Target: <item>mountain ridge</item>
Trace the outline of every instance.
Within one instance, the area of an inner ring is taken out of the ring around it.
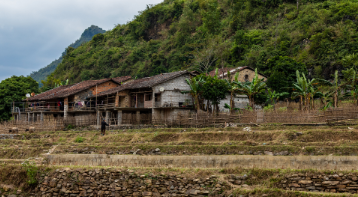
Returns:
[[[42,68],[37,71],[33,71],[29,76],[31,77],[41,85],[41,80],[45,80],[47,76],[49,76],[56,68],[62,61],[63,57],[66,53],[66,51],[64,51],[61,56],[57,59],[53,61],[48,65],[43,68]],[[84,30],[84,31],[81,35],[81,37],[67,47],[71,47],[76,48],[85,43],[91,40],[93,36],[99,33],[105,33],[106,31],[94,25],[91,25],[91,26]]]

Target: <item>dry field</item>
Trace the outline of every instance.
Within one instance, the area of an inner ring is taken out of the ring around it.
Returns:
[[[221,128],[160,128],[108,130],[106,136],[101,136],[98,131],[79,127],[65,131],[37,131],[31,134],[27,132],[19,134],[11,139],[0,139],[0,185],[13,185],[12,193],[20,188],[28,196],[35,195],[35,190],[24,181],[28,176],[19,163],[25,159],[31,158],[39,158],[51,150],[52,154],[97,154],[120,155],[160,155],[164,156],[199,155],[258,155],[287,156],[300,155],[304,156],[329,155],[337,155],[358,156],[358,126],[351,125],[337,126],[286,126],[279,124],[263,124],[259,126],[253,126],[249,129],[245,126]],[[155,174],[178,175],[195,179],[208,177],[215,175],[223,182],[228,183],[228,188],[224,189],[220,194],[216,193],[210,196],[331,196],[352,195],[353,190],[347,190],[350,194],[338,194],[343,191],[311,192],[308,188],[301,191],[291,191],[283,188],[281,182],[284,178],[298,173],[305,174],[322,175],[332,175],[342,173],[346,175],[357,172],[345,172],[291,169],[287,170],[269,169],[243,169],[239,166],[234,169],[205,169],[157,168],[129,168],[140,174]],[[40,165],[37,175],[40,181],[45,175],[50,176],[58,169],[68,168],[65,166],[46,166]],[[245,174],[251,177],[237,185],[230,181],[230,175],[241,176]],[[105,169],[105,166],[90,167],[78,166],[70,169]],[[127,170],[120,167],[114,169]],[[0,188],[1,192],[7,194],[4,190]]]

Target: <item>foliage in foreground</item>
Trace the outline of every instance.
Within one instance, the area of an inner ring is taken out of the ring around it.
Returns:
[[[33,185],[37,184],[38,180],[37,182],[37,174],[39,170],[37,166],[35,165],[37,164],[31,161],[27,160],[22,163],[22,167],[25,169],[27,177],[27,182],[29,185]]]

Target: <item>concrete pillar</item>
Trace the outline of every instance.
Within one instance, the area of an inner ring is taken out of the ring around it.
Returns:
[[[41,112],[40,117],[41,122],[43,122],[44,118],[44,116],[43,112]]]
[[[27,119],[29,123],[31,120],[30,116],[31,116],[29,112],[27,114]]]
[[[32,113],[32,122],[35,122],[35,113]]]
[[[136,120],[139,125],[140,123],[140,111],[136,111]]]
[[[108,124],[109,122],[110,111],[106,111],[106,112],[105,120]]]
[[[118,125],[121,125],[122,123],[122,110],[118,110],[117,118],[118,122]]]
[[[155,108],[155,94],[153,90],[152,95],[152,108]],[[152,111],[153,113],[153,110]]]
[[[101,122],[100,117],[100,111],[97,110],[97,129],[99,129],[99,126]]]
[[[258,111],[257,114],[257,121],[255,122],[259,123],[263,123],[264,121],[264,112],[262,111]]]
[[[64,98],[64,119],[66,119],[68,115],[68,97]]]

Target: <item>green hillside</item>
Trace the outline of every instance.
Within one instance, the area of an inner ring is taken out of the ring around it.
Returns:
[[[63,58],[63,55],[65,55],[65,51],[61,56],[60,58],[55,60],[45,67],[40,69],[39,71],[35,71],[30,74],[29,76],[31,77],[40,84],[41,82],[41,80],[45,80],[47,76],[51,74],[57,67],[61,62]],[[92,26],[88,28],[82,33],[81,37],[69,46],[70,47],[76,48],[85,43],[91,40],[93,36],[99,33],[103,33],[106,31],[96,26],[92,25]]]
[[[54,78],[62,80],[69,79],[71,83],[83,80],[128,75],[141,77],[184,69],[211,70],[216,67],[227,66],[247,66],[256,67],[268,76],[285,77],[285,70],[288,66],[292,71],[301,65],[305,65],[311,76],[329,78],[335,70],[358,65],[358,40],[357,35],[358,1],[354,0],[337,1],[309,0],[299,0],[299,7],[294,0],[219,0],[166,0],[162,3],[154,6],[147,6],[147,9],[141,12],[129,23],[116,26],[113,30],[94,36],[92,40],[76,49],[70,48],[61,63],[54,72]]]

